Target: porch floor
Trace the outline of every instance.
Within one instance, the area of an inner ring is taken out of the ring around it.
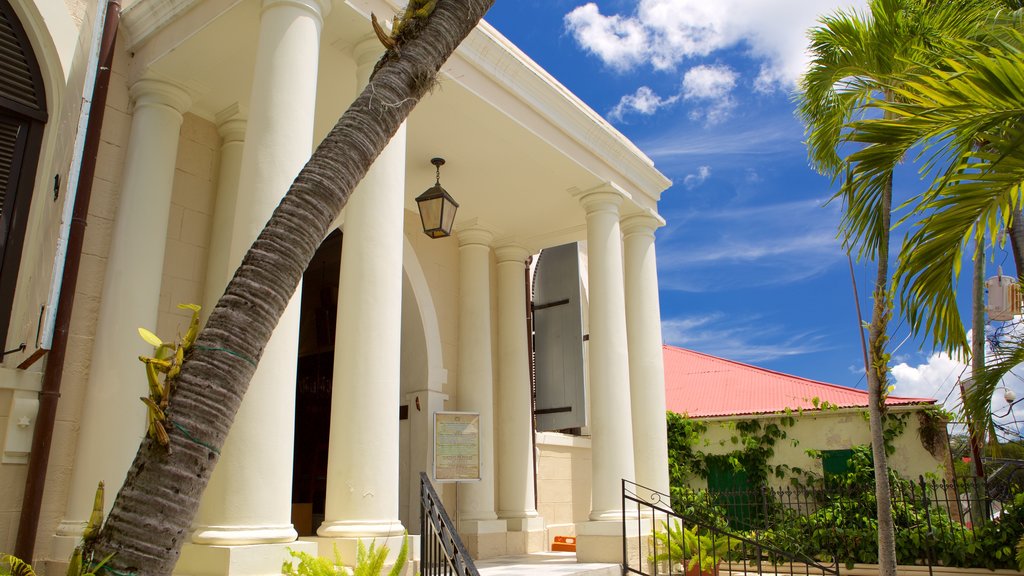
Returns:
[[[588,563],[577,563],[575,552],[543,552],[525,555],[503,557],[475,562],[481,576],[519,576],[526,575],[549,576],[622,576],[621,564]]]

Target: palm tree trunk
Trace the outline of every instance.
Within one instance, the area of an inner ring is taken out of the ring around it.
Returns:
[[[877,259],[877,269],[872,316],[869,331],[870,368],[867,373],[869,424],[871,436],[877,509],[879,572],[880,576],[896,576],[896,564],[894,530],[887,460],[884,438],[885,406],[885,393],[887,386],[888,356],[885,351],[887,340],[886,330],[891,311],[890,293],[888,286],[888,262],[892,183],[892,173],[886,176],[880,209],[880,224],[884,231],[880,236]]]
[[[1011,219],[1009,225],[1009,232],[1010,242],[1015,264],[1015,272],[1014,276],[1020,277],[1024,272],[1024,212],[1019,206],[1011,212]]]
[[[114,554],[109,566],[118,572],[142,575],[170,575],[185,542],[201,496],[261,354],[313,254],[356,185],[421,97],[433,86],[438,69],[483,16],[494,0],[440,0],[431,16],[403,29],[406,35],[395,49],[389,50],[372,79],[314,153],[242,261],[185,362],[176,383],[167,414],[171,444],[168,450],[147,438],[143,441],[101,533],[91,547],[96,559]],[[138,378],[144,378],[141,364]]]

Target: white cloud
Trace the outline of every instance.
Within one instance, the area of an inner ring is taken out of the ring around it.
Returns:
[[[839,263],[845,265],[845,256],[834,234],[840,213],[836,206],[822,207],[822,198],[757,205],[723,205],[718,209],[696,208],[674,211],[664,214],[669,224],[659,238],[659,284],[663,289],[691,292],[721,291],[731,286],[773,286],[788,285],[820,275]],[[744,278],[738,285],[736,278]]]
[[[734,316],[717,313],[707,315],[671,318],[662,320],[663,338],[668,344],[688,348],[727,359],[751,363],[762,362],[780,358],[817,352],[826,349],[823,336],[809,332],[798,334],[789,333],[781,327],[768,324],[761,317],[747,316],[740,321]]]
[[[621,120],[625,114],[633,112],[645,115],[651,115],[661,108],[675,103],[679,99],[678,95],[666,98],[662,98],[653,92],[653,90],[646,86],[641,86],[634,94],[623,96],[618,103],[609,113],[609,118],[616,120]]]
[[[710,100],[716,100],[728,97],[731,90],[735,87],[738,75],[730,67],[722,65],[711,66],[707,65],[700,65],[690,69],[685,73],[682,84],[683,95],[685,99]]]
[[[962,408],[962,401],[958,381],[970,378],[971,367],[951,358],[946,353],[932,353],[924,363],[914,366],[904,363],[895,364],[891,369],[894,389],[892,394],[897,396],[934,398],[948,411],[956,413]],[[1018,368],[1002,379],[991,401],[991,409],[997,423],[1021,433],[1020,425],[1024,423],[1024,401],[1016,402],[1012,407],[1008,405],[1005,396],[1008,389],[1018,398],[1024,398],[1024,370]],[[992,358],[991,350],[987,350],[987,357]]]
[[[699,167],[697,172],[689,174],[684,178],[684,185],[688,188],[692,188],[701,184],[711,176],[711,166],[703,165]]]
[[[651,115],[660,109],[674,104],[681,99],[697,102],[701,104],[691,110],[690,117],[694,120],[704,120],[705,124],[710,125],[723,121],[737,104],[730,94],[736,84],[738,76],[730,67],[721,65],[712,66],[702,65],[690,69],[684,74],[679,93],[663,98],[658,95],[648,86],[641,86],[635,93],[623,96],[607,116],[612,120],[622,120],[627,113]]]
[[[681,95],[686,100],[707,102],[707,106],[699,106],[690,111],[690,118],[694,120],[704,120],[706,125],[713,125],[725,120],[736,105],[736,100],[730,95],[737,82],[738,74],[727,66],[719,65],[713,66],[701,65],[689,69],[684,75]]]
[[[594,3],[585,4],[570,12],[565,19],[567,29],[579,44],[613,68],[623,71],[646,63],[657,70],[671,70],[686,58],[703,57],[720,50],[739,47],[745,48],[750,57],[761,63],[761,70],[754,84],[756,89],[767,91],[779,86],[792,87],[807,63],[806,30],[815,24],[820,16],[851,6],[862,7],[866,3],[862,0],[665,0],[639,0],[632,14],[603,15]]]
[[[622,70],[627,69],[643,61],[646,48],[649,43],[647,30],[641,22],[633,18],[626,18],[617,15],[609,16],[601,15],[596,5],[591,2],[575,9],[565,16],[565,25],[582,47],[598,56],[603,62],[616,69]]]

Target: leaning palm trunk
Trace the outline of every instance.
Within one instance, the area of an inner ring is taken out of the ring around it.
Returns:
[[[438,69],[483,16],[494,0],[440,0],[430,18],[404,27],[398,46],[388,51],[373,78],[310,158],[246,255],[186,358],[167,411],[170,448],[147,438],[142,443],[100,535],[92,547],[96,558],[114,554],[109,566],[118,572],[142,575],[170,574],[179,556],[206,485],[261,354],[311,258],[353,190],[420,98],[433,86]]]
[[[887,459],[884,437],[885,409],[885,393],[887,386],[888,356],[885,351],[887,326],[890,315],[891,301],[888,285],[888,261],[892,184],[892,173],[886,176],[880,204],[880,216],[883,233],[879,237],[877,260],[877,270],[872,317],[869,327],[869,357],[870,365],[867,371],[867,382],[869,397],[869,421],[873,458],[877,511],[879,572],[880,576],[896,576],[895,542]]]

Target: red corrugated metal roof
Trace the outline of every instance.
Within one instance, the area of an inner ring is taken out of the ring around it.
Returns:
[[[667,409],[691,417],[705,417],[772,413],[798,409],[814,410],[814,398],[838,407],[868,407],[868,395],[866,391],[811,380],[745,364],[681,348],[664,345],[666,400]],[[889,396],[886,405],[933,404],[937,400],[925,398],[909,398]]]

